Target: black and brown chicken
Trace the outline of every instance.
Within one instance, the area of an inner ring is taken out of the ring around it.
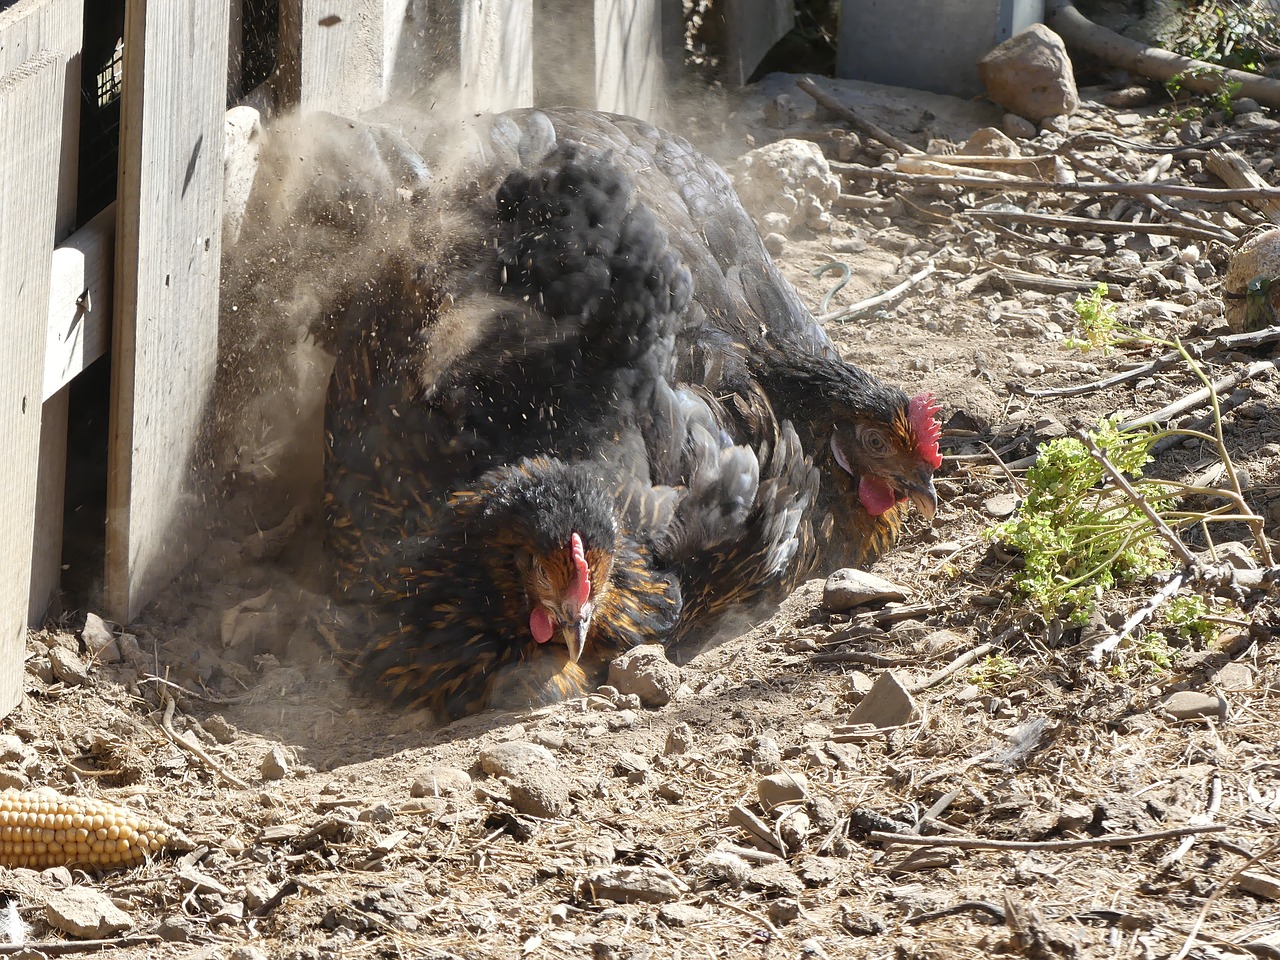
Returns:
[[[326,418],[329,539],[345,597],[370,601],[380,626],[363,670],[403,699],[425,702],[451,715],[505,702],[541,702],[587,688],[615,652],[638,642],[682,642],[704,635],[735,605],[780,598],[802,580],[842,564],[871,562],[893,543],[910,501],[932,517],[938,434],[931,397],[906,395],[843,361],[768,256],[722,171],[682,140],[634,120],[569,109],[493,117],[483,138],[485,160],[454,188],[431,191],[415,215],[434,237],[397,257],[351,306],[343,320]]]

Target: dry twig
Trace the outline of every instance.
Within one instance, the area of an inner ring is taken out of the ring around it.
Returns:
[[[842,118],[858,132],[879,142],[901,154],[919,154],[923,152],[862,117],[837,99],[821,90],[813,80],[807,77],[801,77],[795,82],[799,88],[821,106]]]
[[[172,720],[176,705],[174,698],[164,686],[158,686],[158,691],[165,705],[161,723],[162,729],[172,742],[186,750],[202,761],[214,772],[229,784],[243,790],[249,790],[249,785],[231,773],[199,744],[178,733],[172,726]]]
[[[819,323],[832,321],[843,322],[881,306],[892,301],[929,276],[936,270],[935,264],[931,261],[921,269],[896,286],[880,294],[816,318]]]
[[[1192,834],[1224,832],[1228,827],[1224,824],[1207,824],[1175,828],[1155,832],[1062,840],[1034,841],[995,840],[976,837],[930,837],[874,831],[869,834],[869,839],[890,845],[895,844],[914,846],[950,846],[959,849],[993,849],[1055,851],[1105,847],[1128,846],[1138,843],[1176,839]]]

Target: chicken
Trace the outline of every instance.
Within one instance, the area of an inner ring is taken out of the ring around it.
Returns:
[[[722,171],[680,140],[635,121],[578,111],[520,113],[494,118],[482,140],[482,161],[453,184],[437,185],[411,209],[411,237],[351,305],[341,323],[326,418],[326,505],[342,594],[375,606],[378,636],[363,670],[404,698],[429,703],[449,715],[508,700],[512,677],[527,678],[515,699],[539,703],[581,688],[616,651],[643,640],[682,644],[707,636],[735,605],[778,600],[802,580],[842,563],[869,563],[893,544],[910,501],[932,517],[938,433],[931,397],[907,395],[841,360],[767,254]],[[591,548],[583,530],[611,528],[617,533]],[[583,582],[600,592],[587,621]],[[622,585],[601,571],[625,571]]]

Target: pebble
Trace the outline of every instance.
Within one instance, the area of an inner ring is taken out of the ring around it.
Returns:
[[[664,756],[680,755],[688,752],[694,744],[694,736],[691,728],[687,722],[678,722],[668,733],[664,748]]]
[[[659,866],[612,866],[590,871],[580,882],[579,894],[585,898],[599,901],[663,903],[680,899],[689,888],[671,872]]]
[[[798,106],[793,98],[786,94],[779,94],[765,103],[763,109],[763,116],[765,124],[774,129],[783,129],[796,122],[799,114]]]
[[[823,607],[834,612],[843,612],[871,602],[903,601],[912,593],[909,589],[867,572],[850,568],[834,571],[826,581],[823,593]]]
[[[753,738],[750,744],[752,766],[757,772],[766,773],[773,773],[781,768],[782,752],[777,740],[772,737],[762,735]]]
[[[782,805],[803,801],[808,796],[808,783],[803,774],[795,774],[783,772],[762,777],[757,784],[757,794],[763,808],[770,813]]]
[[[877,729],[900,726],[909,722],[915,718],[917,711],[913,698],[892,670],[885,670],[877,679],[871,690],[855,708],[849,719],[850,724],[868,724]]]
[[[665,705],[671,700],[680,686],[681,678],[680,670],[667,659],[664,648],[656,644],[645,644],[628,650],[612,661],[609,668],[608,683],[624,694],[636,694],[644,706],[652,707]]]
[[[848,686],[845,697],[852,702],[860,702],[870,691],[874,685],[874,679],[868,674],[862,671],[852,671],[847,677]]]
[[[192,924],[183,916],[172,916],[162,919],[156,928],[155,932],[161,939],[167,942],[187,943],[192,937]]]
[[[987,498],[983,503],[983,507],[988,515],[998,519],[1011,516],[1017,508],[1019,500],[1016,494],[1010,493],[1003,493]]]
[[[54,677],[69,686],[79,686],[89,681],[89,672],[85,663],[77,654],[63,647],[57,646],[49,649],[49,659]]]
[[[676,903],[663,904],[659,909],[658,914],[659,920],[671,927],[682,927],[695,925],[701,923],[707,919],[705,911],[699,907],[688,904]]]
[[[73,887],[65,890],[51,892],[46,899],[45,918],[49,925],[67,934],[88,939],[102,939],[132,928],[133,919],[103,893],[84,887]]]
[[[1247,691],[1253,689],[1256,683],[1253,671],[1247,664],[1238,661],[1234,661],[1226,664],[1215,672],[1212,679],[1213,685],[1221,690],[1229,692]]]
[[[559,769],[554,755],[544,747],[527,741],[511,741],[490,746],[481,750],[479,757],[481,769],[487,774],[494,777],[516,777],[530,769],[541,768]]]
[[[86,622],[80,635],[90,655],[101,660],[114,660],[118,658],[119,651],[115,644],[115,639],[111,629],[101,617],[91,612],[86,615]]]
[[[956,541],[941,541],[931,545],[926,550],[927,555],[933,557],[944,558],[952,556],[957,553],[962,549],[962,545]]]
[[[417,774],[410,788],[410,796],[414,798],[450,796],[469,793],[473,787],[470,775],[464,770],[447,766],[433,766]]]
[[[800,905],[797,899],[787,897],[783,897],[770,902],[767,913],[771,921],[778,925],[785,925],[793,922],[800,917]]]
[[[289,775],[290,767],[290,761],[283,748],[279,744],[275,744],[268,751],[260,763],[260,774],[264,780],[272,781],[283,779]]]
[[[1008,113],[1003,116],[1001,123],[1001,131],[1015,140],[1027,140],[1035,138],[1038,132],[1034,123],[1016,114]]]
[[[776,232],[772,232],[765,235],[763,239],[764,246],[771,256],[780,256],[786,248],[787,240],[783,234]]]
[[[1173,718],[1179,720],[1225,719],[1227,710],[1226,702],[1218,695],[1189,690],[1175,692],[1165,697],[1162,702],[1163,709]]]

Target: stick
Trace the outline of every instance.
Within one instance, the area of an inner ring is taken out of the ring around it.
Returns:
[[[985,643],[961,655],[942,668],[921,681],[907,687],[908,693],[915,695],[942,682],[960,670],[970,665],[990,653],[994,649],[994,645],[990,643]]]
[[[1165,602],[1177,593],[1187,578],[1187,570],[1174,573],[1170,580],[1128,617],[1119,630],[1094,645],[1089,656],[1090,662],[1097,666],[1101,665],[1105,657],[1117,648],[1134,629],[1146,620]]]
[[[159,686],[158,691],[165,704],[165,708],[161,723],[161,727],[172,742],[198,757],[214,772],[231,785],[243,790],[251,789],[248,784],[231,773],[199,744],[178,733],[172,726],[172,718],[177,705],[172,696],[164,686]]]
[[[923,152],[873,123],[865,119],[831,95],[821,90],[813,80],[807,77],[801,77],[795,82],[800,89],[819,104],[847,122],[858,132],[877,141],[901,154],[922,154]]]
[[[1151,183],[1078,181],[1067,183],[1043,180],[1023,179],[1011,181],[985,177],[941,176],[908,173],[884,166],[872,167],[860,164],[829,161],[829,169],[842,174],[913,183],[956,186],[974,189],[990,189],[1003,192],[1013,189],[1021,192],[1099,195],[1106,196],[1142,196],[1147,194],[1195,199],[1205,203],[1248,202],[1263,199],[1280,199],[1280,188],[1220,188],[1200,187],[1177,183]]]
[[[39,953],[51,956],[58,956],[78,953],[159,943],[163,938],[153,934],[142,934],[109,939],[95,939],[76,941],[36,941],[0,945],[0,955]]]
[[[1095,382],[1067,387],[1035,389],[1014,386],[1020,394],[1031,397],[1068,397],[1109,388],[1167,368],[1185,360],[1178,351],[1172,349],[1151,362]],[[1270,327],[1260,331],[1229,335],[1212,339],[1201,345],[1191,344],[1186,345],[1189,353],[1197,359],[1205,359],[1225,350],[1239,348],[1249,348],[1280,340],[1280,327]]]
[[[1077,437],[1108,476],[1142,512],[1157,531],[1167,542],[1188,568],[1193,569],[1199,567],[1199,562],[1177,535],[1173,532],[1145,498],[1137,492],[1129,481],[1109,460],[1088,432],[1083,430],[1076,433]]]
[[[1189,850],[1193,847],[1197,838],[1193,835],[1189,835],[1169,854],[1160,860],[1157,866],[1157,871],[1163,873],[1184,857]],[[1211,779],[1210,788],[1210,799],[1203,817],[1206,823],[1212,822],[1220,810],[1222,798],[1222,782],[1220,776],[1215,776]]]
[[[1196,938],[1199,930],[1211,906],[1246,870],[1280,850],[1280,841],[1269,846],[1260,853],[1250,859],[1219,884],[1206,899],[1181,949],[1170,960],[1184,960]]]
[[[1106,233],[1127,233],[1150,234],[1224,242],[1220,234],[1200,228],[1168,223],[1143,223],[1062,215],[1037,214],[1014,211],[974,209],[959,212],[957,216],[988,221],[1029,224],[1046,228],[1083,232]]]
[[[951,846],[960,849],[990,849],[1056,851],[1103,847],[1127,846],[1143,842],[1153,842],[1179,838],[1192,834],[1224,832],[1227,828],[1226,824],[1206,824],[1146,833],[1066,840],[1034,841],[995,840],[976,837],[923,837],[915,835],[873,831],[868,835],[871,840],[891,845],[896,844],[912,846]]]
[[[920,282],[932,274],[936,268],[932,260],[920,270],[895,287],[878,295],[833,312],[816,317],[819,323],[833,321],[844,322],[860,314],[876,308],[895,299],[911,287]]]
[[[1225,376],[1192,394],[1151,413],[1126,422],[1119,427],[1120,430],[1128,430],[1151,426],[1163,423],[1180,414],[1203,405],[1213,397],[1221,394],[1246,380],[1254,378],[1276,367],[1276,361],[1256,361],[1246,368]]]

